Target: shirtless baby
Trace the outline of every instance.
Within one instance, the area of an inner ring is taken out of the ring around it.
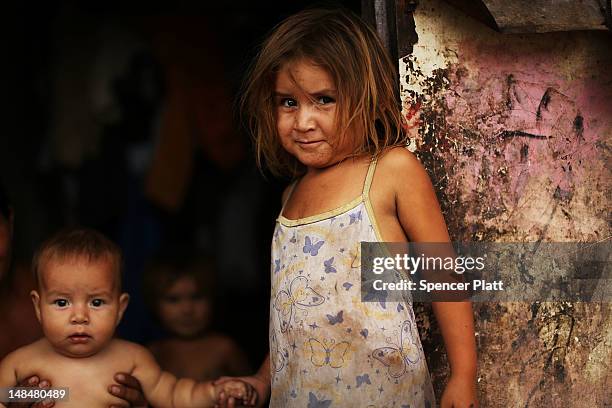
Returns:
[[[107,393],[107,385],[116,372],[127,372],[139,380],[147,400],[155,407],[213,407],[221,393],[249,402],[253,396],[253,390],[246,382],[236,381],[215,386],[210,382],[197,382],[191,379],[177,379],[174,375],[162,371],[149,351],[137,344],[113,338],[113,334],[128,304],[129,296],[121,291],[121,253],[117,246],[102,235],[92,230],[81,229],[59,233],[44,243],[34,257],[33,266],[38,288],[31,292],[36,314],[44,333],[44,338],[10,353],[0,364],[0,387],[13,387],[25,378],[36,375],[49,380],[54,387],[69,388],[69,400],[55,402],[57,407],[106,407],[124,402]]]

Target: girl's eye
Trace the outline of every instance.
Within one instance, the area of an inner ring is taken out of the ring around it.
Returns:
[[[68,305],[68,301],[65,299],[57,299],[52,303],[59,307],[66,307]]]
[[[288,108],[296,107],[297,106],[297,102],[294,99],[290,98],[282,98],[280,101],[280,106]]]
[[[96,307],[100,307],[105,303],[104,300],[100,299],[93,299],[91,302],[92,306]]]
[[[332,103],[336,101],[331,97],[327,96],[326,96],[321,96],[317,98],[317,102],[322,105]]]

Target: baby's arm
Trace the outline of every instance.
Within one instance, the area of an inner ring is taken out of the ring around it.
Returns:
[[[411,242],[450,242],[448,231],[432,185],[426,172],[414,155],[403,148],[391,150],[387,155],[387,164],[382,157],[380,169],[389,174],[389,177],[378,177],[386,191],[391,191],[394,197],[397,216],[402,227]],[[457,406],[477,405],[475,387],[476,365],[477,360],[472,307],[470,302],[433,302],[432,306],[443,336],[451,369],[451,377],[441,401],[441,407],[446,407],[453,403]],[[403,174],[410,177],[393,177],[393,174]],[[385,184],[391,182],[391,186]]]
[[[216,404],[220,392],[224,391],[238,398],[244,398],[240,394],[245,396],[252,391],[243,383],[233,382],[227,388],[223,386],[213,386],[211,382],[198,382],[192,379],[178,379],[170,373],[162,371],[151,353],[145,348],[135,344],[129,344],[130,352],[134,359],[135,368],[132,375],[139,380],[147,400],[154,406],[174,408],[205,407],[212,407]]]
[[[0,363],[0,387],[4,388],[7,387],[13,387],[17,385],[16,368],[16,364],[19,360],[19,358],[27,358],[27,356],[21,356],[18,354],[24,354],[18,350],[11,353],[4,358]],[[6,403],[0,402],[0,407],[7,407]]]

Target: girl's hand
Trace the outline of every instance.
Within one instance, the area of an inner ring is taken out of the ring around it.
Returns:
[[[451,375],[450,379],[443,392],[440,404],[440,408],[477,408],[478,405],[475,381],[471,378],[461,377]]]
[[[240,380],[245,382],[251,385],[255,391],[252,395],[250,401],[245,401],[243,406],[249,406],[262,407],[269,395],[270,391],[270,383],[256,375],[252,376],[240,377],[221,377],[213,382],[213,385],[217,386],[229,381]],[[222,392],[219,398],[218,407],[223,408],[234,408],[240,406],[236,404],[236,400]]]

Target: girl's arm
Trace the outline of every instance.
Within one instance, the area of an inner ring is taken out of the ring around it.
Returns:
[[[475,381],[476,377],[476,349],[474,331],[473,314],[471,302],[433,302],[432,306],[443,336],[451,371],[451,376],[441,400],[441,407],[444,408],[453,406],[453,401],[461,401],[462,405],[454,404],[455,407],[473,407],[477,406]]]
[[[390,174],[402,174],[406,177],[385,177],[384,180],[394,180],[388,191],[393,191],[396,213],[402,228],[411,242],[450,242],[449,235],[431,182],[426,172],[415,156],[406,149],[398,148],[387,153],[381,160],[382,165],[386,158],[388,162],[384,165],[383,172]],[[477,360],[472,307],[470,302],[433,302],[433,309],[444,339],[451,370],[451,377],[442,398],[441,407],[450,407],[453,402],[455,407],[477,406],[476,398],[475,381]]]
[[[264,385],[265,392],[261,393],[263,394],[258,396],[263,400],[262,403],[268,398],[270,392],[271,384],[270,368],[270,364],[269,353],[264,360],[258,371],[255,375],[255,377],[260,383]],[[256,389],[260,389],[256,387]]]

